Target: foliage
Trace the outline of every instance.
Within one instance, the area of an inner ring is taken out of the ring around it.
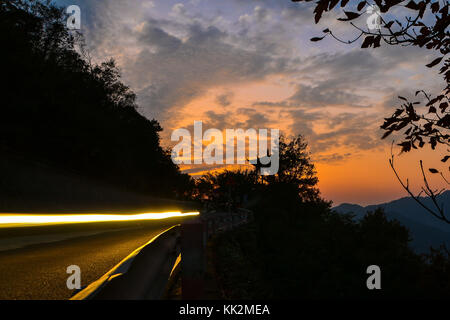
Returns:
[[[86,57],[81,34],[66,30],[63,10],[43,1],[10,0],[0,2],[0,41],[5,49],[0,52],[0,67],[5,81],[0,88],[2,99],[0,123],[0,150],[45,162],[131,190],[165,196],[183,195],[186,191],[190,178],[181,174],[178,168],[171,160],[169,152],[160,146],[159,133],[162,129],[156,120],[149,120],[140,114],[132,90],[121,82],[120,73],[112,59],[94,66]]]
[[[308,298],[431,298],[450,297],[450,288],[447,283],[450,258],[445,251],[432,249],[430,256],[419,256],[408,246],[411,240],[409,231],[396,220],[388,220],[381,209],[369,213],[359,221],[355,221],[351,215],[338,214],[330,209],[331,203],[320,198],[314,167],[307,152],[307,145],[300,135],[291,139],[282,137],[280,143],[280,170],[276,176],[259,177],[257,166],[254,171],[228,171],[204,176],[197,182],[198,194],[204,194],[217,203],[227,202],[230,193],[234,196],[245,192],[251,196],[247,205],[254,213],[254,222],[241,229],[221,235],[213,241],[214,264],[224,299],[285,299]],[[382,290],[368,290],[366,286],[367,267],[375,264],[381,268]]]
[[[286,204],[292,202],[320,202],[321,201],[317,185],[318,181],[314,165],[311,161],[307,148],[308,146],[303,137],[299,135],[290,139],[282,135],[280,137],[279,150],[279,169],[277,175],[259,176],[259,165],[255,164],[253,170],[239,170],[235,171],[227,170],[220,172],[206,174],[197,180],[194,195],[195,199],[202,200],[220,208],[236,207],[244,205],[245,200],[244,197],[251,202],[255,202],[264,197],[286,199]]]
[[[422,147],[428,142],[434,150],[437,144],[449,145],[450,141],[449,129],[450,125],[450,115],[448,109],[450,86],[450,59],[446,57],[450,50],[450,35],[448,28],[450,23],[449,8],[449,1],[422,0],[418,2],[411,0],[404,1],[400,0],[375,0],[372,4],[368,1],[352,2],[345,0],[319,0],[316,4],[314,12],[315,22],[319,22],[324,12],[330,11],[340,3],[346,17],[337,19],[350,24],[358,34],[354,40],[344,41],[335,36],[329,28],[323,30],[325,37],[314,37],[311,41],[320,41],[329,35],[341,42],[350,44],[363,37],[361,48],[376,48],[381,46],[382,41],[389,45],[415,46],[436,52],[441,55],[426,65],[431,68],[443,62],[440,71],[447,83],[442,94],[433,97],[421,90],[416,91],[416,95],[422,93],[426,99],[426,113],[419,113],[419,107],[420,101],[411,102],[403,97],[398,97],[405,102],[389,117],[387,118],[381,128],[387,131],[382,138],[388,137],[393,132],[405,129],[404,134],[404,141],[399,144],[404,152],[408,152],[413,148]],[[369,5],[377,4],[380,9],[380,16],[381,28],[372,30],[367,27],[357,26],[353,21],[362,15]],[[405,14],[404,19],[397,18],[398,13]],[[295,2],[308,2],[312,0],[291,0]]]
[[[266,179],[275,186],[278,187],[293,188],[302,201],[315,201],[319,199],[319,191],[317,187],[318,180],[314,164],[311,161],[308,150],[308,145],[304,140],[303,136],[299,135],[289,139],[285,136],[281,134],[279,144],[279,156],[280,162],[278,174],[270,176]]]
[[[213,243],[216,254],[216,268],[223,287],[224,298],[233,299],[287,299],[310,298],[446,298],[450,297],[450,288],[448,284],[449,256],[442,250],[433,251],[430,257],[416,255],[408,246],[409,240],[409,231],[397,222],[387,220],[382,210],[369,213],[359,222],[354,222],[350,216],[335,213],[325,208],[314,205],[300,205],[291,214],[272,203],[265,201],[254,208],[257,219],[253,224],[236,231],[222,235]],[[381,268],[381,290],[368,290],[366,286],[367,267],[375,264]]]
[[[244,197],[255,193],[257,189],[257,175],[254,171],[242,170],[233,171],[231,170],[224,170],[223,172],[217,173],[208,173],[204,175],[196,181],[194,196],[195,199],[206,202],[212,205],[216,208],[225,209],[230,207],[235,208],[243,205]]]
[[[395,132],[400,134],[401,140],[398,145],[403,153],[429,145],[433,151],[442,145],[445,153],[440,160],[445,164],[450,157],[448,146],[450,146],[450,111],[449,107],[450,81],[450,59],[447,55],[450,51],[450,33],[448,29],[450,23],[449,8],[449,1],[423,0],[416,2],[412,0],[376,0],[372,3],[364,0],[358,3],[345,0],[318,0],[314,10],[315,23],[319,22],[323,14],[336,8],[339,3],[345,14],[344,18],[336,19],[351,25],[356,30],[357,35],[353,40],[345,41],[339,38],[329,28],[323,29],[324,36],[311,38],[311,41],[320,41],[328,35],[343,43],[350,44],[364,37],[360,48],[378,48],[383,43],[391,45],[414,46],[430,50],[440,55],[425,66],[432,68],[441,64],[439,72],[447,84],[440,94],[433,96],[422,90],[417,90],[415,95],[423,95],[425,99],[425,105],[420,101],[409,101],[406,97],[398,96],[402,103],[390,116],[385,119],[381,127],[385,132],[381,139],[386,138]],[[437,204],[436,197],[443,191],[435,190],[428,185],[427,179],[421,161],[420,166],[425,185],[419,194],[415,195],[411,192],[408,182],[404,183],[396,172],[393,155],[390,164],[399,181],[405,189],[420,205],[424,206],[419,199],[419,195],[423,192],[435,202],[435,208],[424,207],[430,213],[446,223],[450,223],[443,207]],[[382,14],[378,14],[381,28],[372,30],[367,27],[358,26],[354,21],[361,16],[368,7],[376,4]],[[444,172],[434,168],[428,168],[430,174],[440,174],[446,184],[450,182],[445,178]],[[291,0],[295,2],[309,2],[312,0]],[[405,15],[402,20],[398,15]]]

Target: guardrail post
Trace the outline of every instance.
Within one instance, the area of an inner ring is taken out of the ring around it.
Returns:
[[[185,300],[194,300],[204,298],[204,276],[206,264],[206,257],[205,253],[206,239],[205,225],[201,219],[197,218],[183,223],[181,229],[181,266],[182,298]]]

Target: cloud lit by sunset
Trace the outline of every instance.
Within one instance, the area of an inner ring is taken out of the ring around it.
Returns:
[[[228,128],[277,128],[287,135],[303,134],[307,141],[319,176],[319,187],[323,196],[337,204],[344,202],[367,204],[389,201],[406,195],[396,179],[388,163],[391,153],[391,144],[395,136],[381,141],[382,131],[378,128],[399,103],[397,96],[413,97],[417,87],[437,94],[443,85],[435,69],[426,68],[424,63],[433,59],[433,55],[416,47],[382,47],[375,50],[360,49],[360,43],[345,45],[330,39],[315,43],[308,41],[311,37],[320,35],[323,28],[332,26],[342,37],[350,36],[352,31],[335,21],[340,12],[332,12],[317,25],[313,24],[312,5],[299,6],[289,1],[218,1],[194,0],[182,1],[116,0],[103,3],[83,0],[75,2],[82,7],[85,18],[83,32],[94,60],[102,61],[110,57],[116,59],[126,82],[137,94],[140,113],[150,119],[156,118],[163,127],[162,144],[171,147],[170,133],[179,127],[191,130],[194,120],[201,120],[206,127],[224,130]],[[427,145],[422,153],[396,156],[399,169],[403,177],[410,179],[412,186],[417,188],[420,182],[419,160],[423,159],[426,167],[439,166],[439,160]],[[213,166],[183,166],[186,171],[195,176],[217,168]],[[435,188],[445,186],[443,180],[433,179]],[[56,1],[63,6],[69,1]],[[394,147],[394,154],[398,155],[400,150]]]

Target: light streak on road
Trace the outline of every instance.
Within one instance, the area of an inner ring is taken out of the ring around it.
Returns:
[[[0,228],[11,227],[17,227],[39,225],[71,224],[82,223],[107,222],[120,221],[158,220],[179,217],[186,217],[199,215],[199,212],[189,212],[183,213],[176,211],[171,212],[150,213],[128,214],[0,214]]]

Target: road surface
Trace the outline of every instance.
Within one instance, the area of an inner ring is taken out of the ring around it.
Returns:
[[[69,276],[66,272],[66,268],[71,265],[78,265],[81,270],[82,287],[98,279],[134,250],[149,241],[155,236],[174,224],[173,219],[166,222],[147,222],[135,225],[124,222],[121,229],[112,231],[104,230],[99,234],[83,234],[78,237],[59,241],[28,245],[22,248],[0,251],[0,299],[69,299],[73,292],[66,287],[66,281]]]

